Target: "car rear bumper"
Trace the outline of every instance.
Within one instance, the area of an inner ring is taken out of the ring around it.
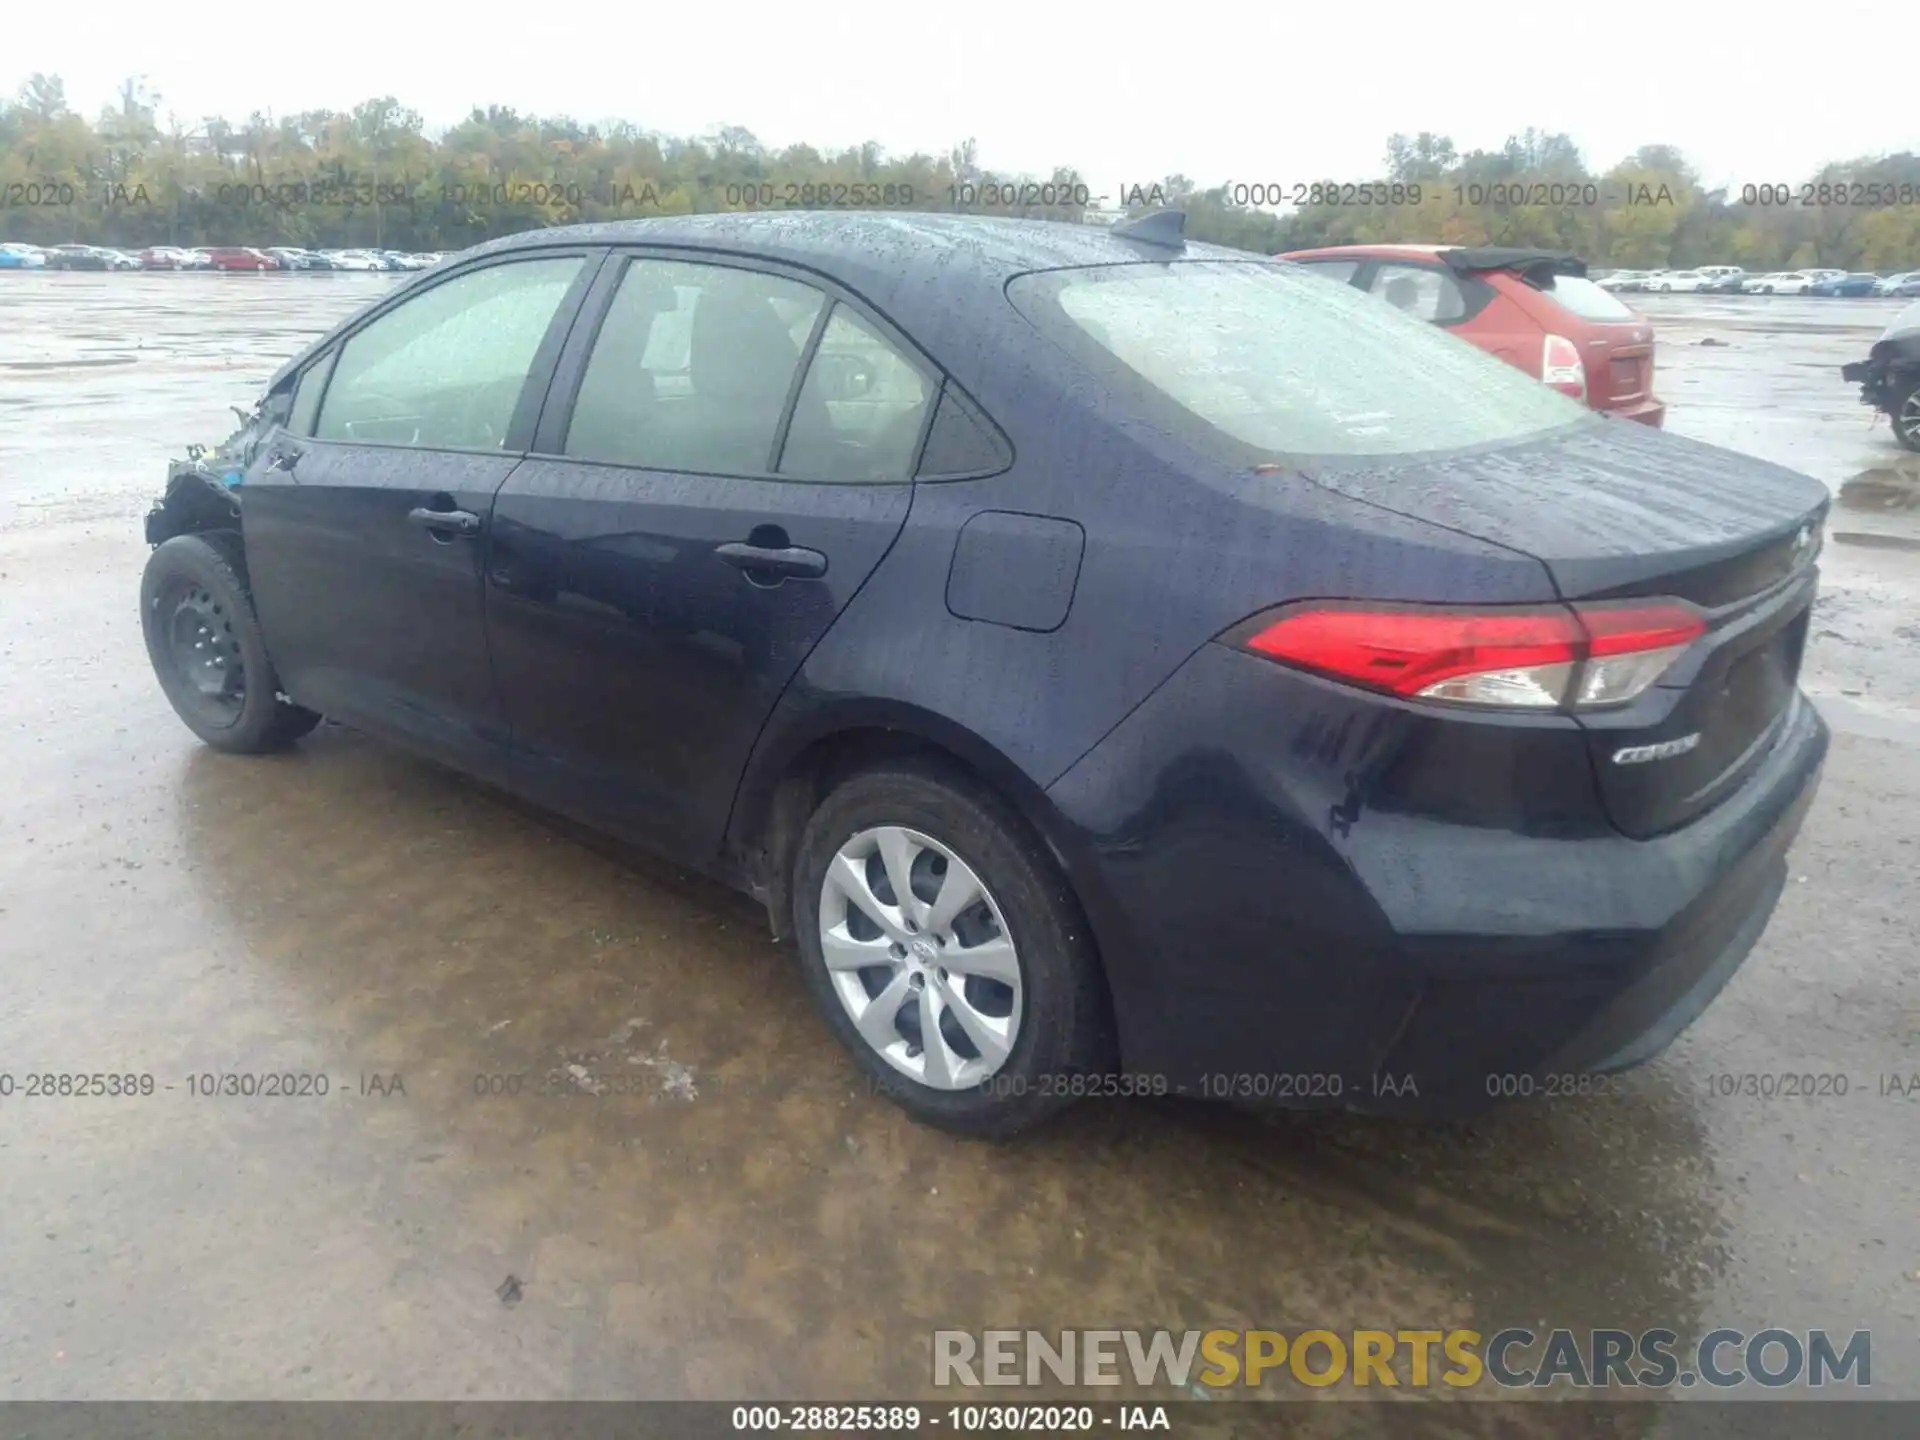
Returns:
[[[1495,734],[1455,747],[1413,712],[1211,645],[1048,790],[1068,826],[1065,857],[1108,965],[1125,1070],[1179,1093],[1291,1105],[1437,1114],[1468,1114],[1506,1096],[1585,1088],[1583,1077],[1630,1067],[1655,1056],[1711,1002],[1762,934],[1785,881],[1785,854],[1815,794],[1829,733],[1811,703],[1799,696],[1769,756],[1741,791],[1682,829],[1649,841],[1629,840],[1583,807],[1576,790],[1594,788],[1584,762],[1543,769],[1560,734],[1549,721],[1518,727],[1506,767]],[[1499,823],[1502,792],[1532,821]]]

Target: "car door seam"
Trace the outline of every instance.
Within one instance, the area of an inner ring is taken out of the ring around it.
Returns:
[[[785,681],[762,717],[735,780],[733,793],[710,860],[723,858],[726,853],[741,799],[742,791],[775,717],[813,654],[840,625],[857,602],[859,596],[881,570],[908,527],[918,496],[919,484],[909,479],[906,511],[886,545],[834,616],[794,665]]]

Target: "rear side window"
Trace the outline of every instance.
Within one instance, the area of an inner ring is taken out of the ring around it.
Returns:
[[[1518,443],[1543,434],[1597,422],[1588,409],[1470,344],[1348,287],[1329,285],[1291,265],[1197,261],[1114,266],[1023,275],[1012,282],[1008,294],[1033,323],[1137,404],[1146,420],[1236,464],[1413,456]]]
[[[924,479],[956,478],[994,474],[1012,464],[1012,452],[994,425],[978,412],[950,382],[943,388],[920,459],[918,477]]]
[[[773,449],[808,336],[827,300],[818,290],[776,275],[699,263],[639,259],[630,263],[599,331],[574,405],[564,446],[566,455],[634,467],[709,474],[764,475],[771,469]]]
[[[828,320],[802,386],[780,460],[779,473],[795,478],[848,483],[908,480],[934,389],[924,374],[857,313],[837,304]]]
[[[1632,320],[1636,317],[1631,309],[1592,281],[1578,277],[1561,275],[1553,277],[1550,283],[1539,288],[1561,306],[1580,318],[1599,322]]]
[[[1430,323],[1446,324],[1464,318],[1468,308],[1464,294],[1458,281],[1452,274],[1432,267],[1388,263],[1379,265],[1370,285],[1370,292],[1406,313]]]

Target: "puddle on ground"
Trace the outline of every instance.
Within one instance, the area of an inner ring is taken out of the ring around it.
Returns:
[[[110,367],[137,363],[140,356],[130,353],[96,358],[70,358],[57,360],[8,362],[0,363],[0,369],[28,372]]]
[[[1839,496],[1839,505],[1844,509],[1868,512],[1894,512],[1920,509],[1920,455],[1912,462],[1865,470],[1843,484]]]
[[[1867,532],[1832,532],[1830,538],[1837,543],[1920,554],[1920,539],[1902,536]]]

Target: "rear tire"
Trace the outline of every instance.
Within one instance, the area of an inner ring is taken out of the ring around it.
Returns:
[[[1095,1088],[1083,1082],[1104,1069],[1106,992],[1092,940],[1076,899],[1046,850],[1011,806],[970,778],[932,762],[903,761],[857,774],[826,796],[802,831],[794,865],[793,920],[808,984],[830,1027],[876,1089],[925,1124],[974,1137],[1005,1138],[1048,1117]],[[855,889],[880,905],[885,927],[850,896]],[[906,874],[909,902],[900,905],[891,879]],[[955,911],[953,903],[977,883],[980,897]],[[922,1043],[930,1014],[938,1055]]]
[[[240,536],[227,530],[177,536],[156,547],[144,570],[141,588],[142,627],[150,661],[171,704],[184,723],[209,746],[229,753],[258,754],[280,749],[314,729],[321,715],[278,698],[279,686],[251,600]]]

